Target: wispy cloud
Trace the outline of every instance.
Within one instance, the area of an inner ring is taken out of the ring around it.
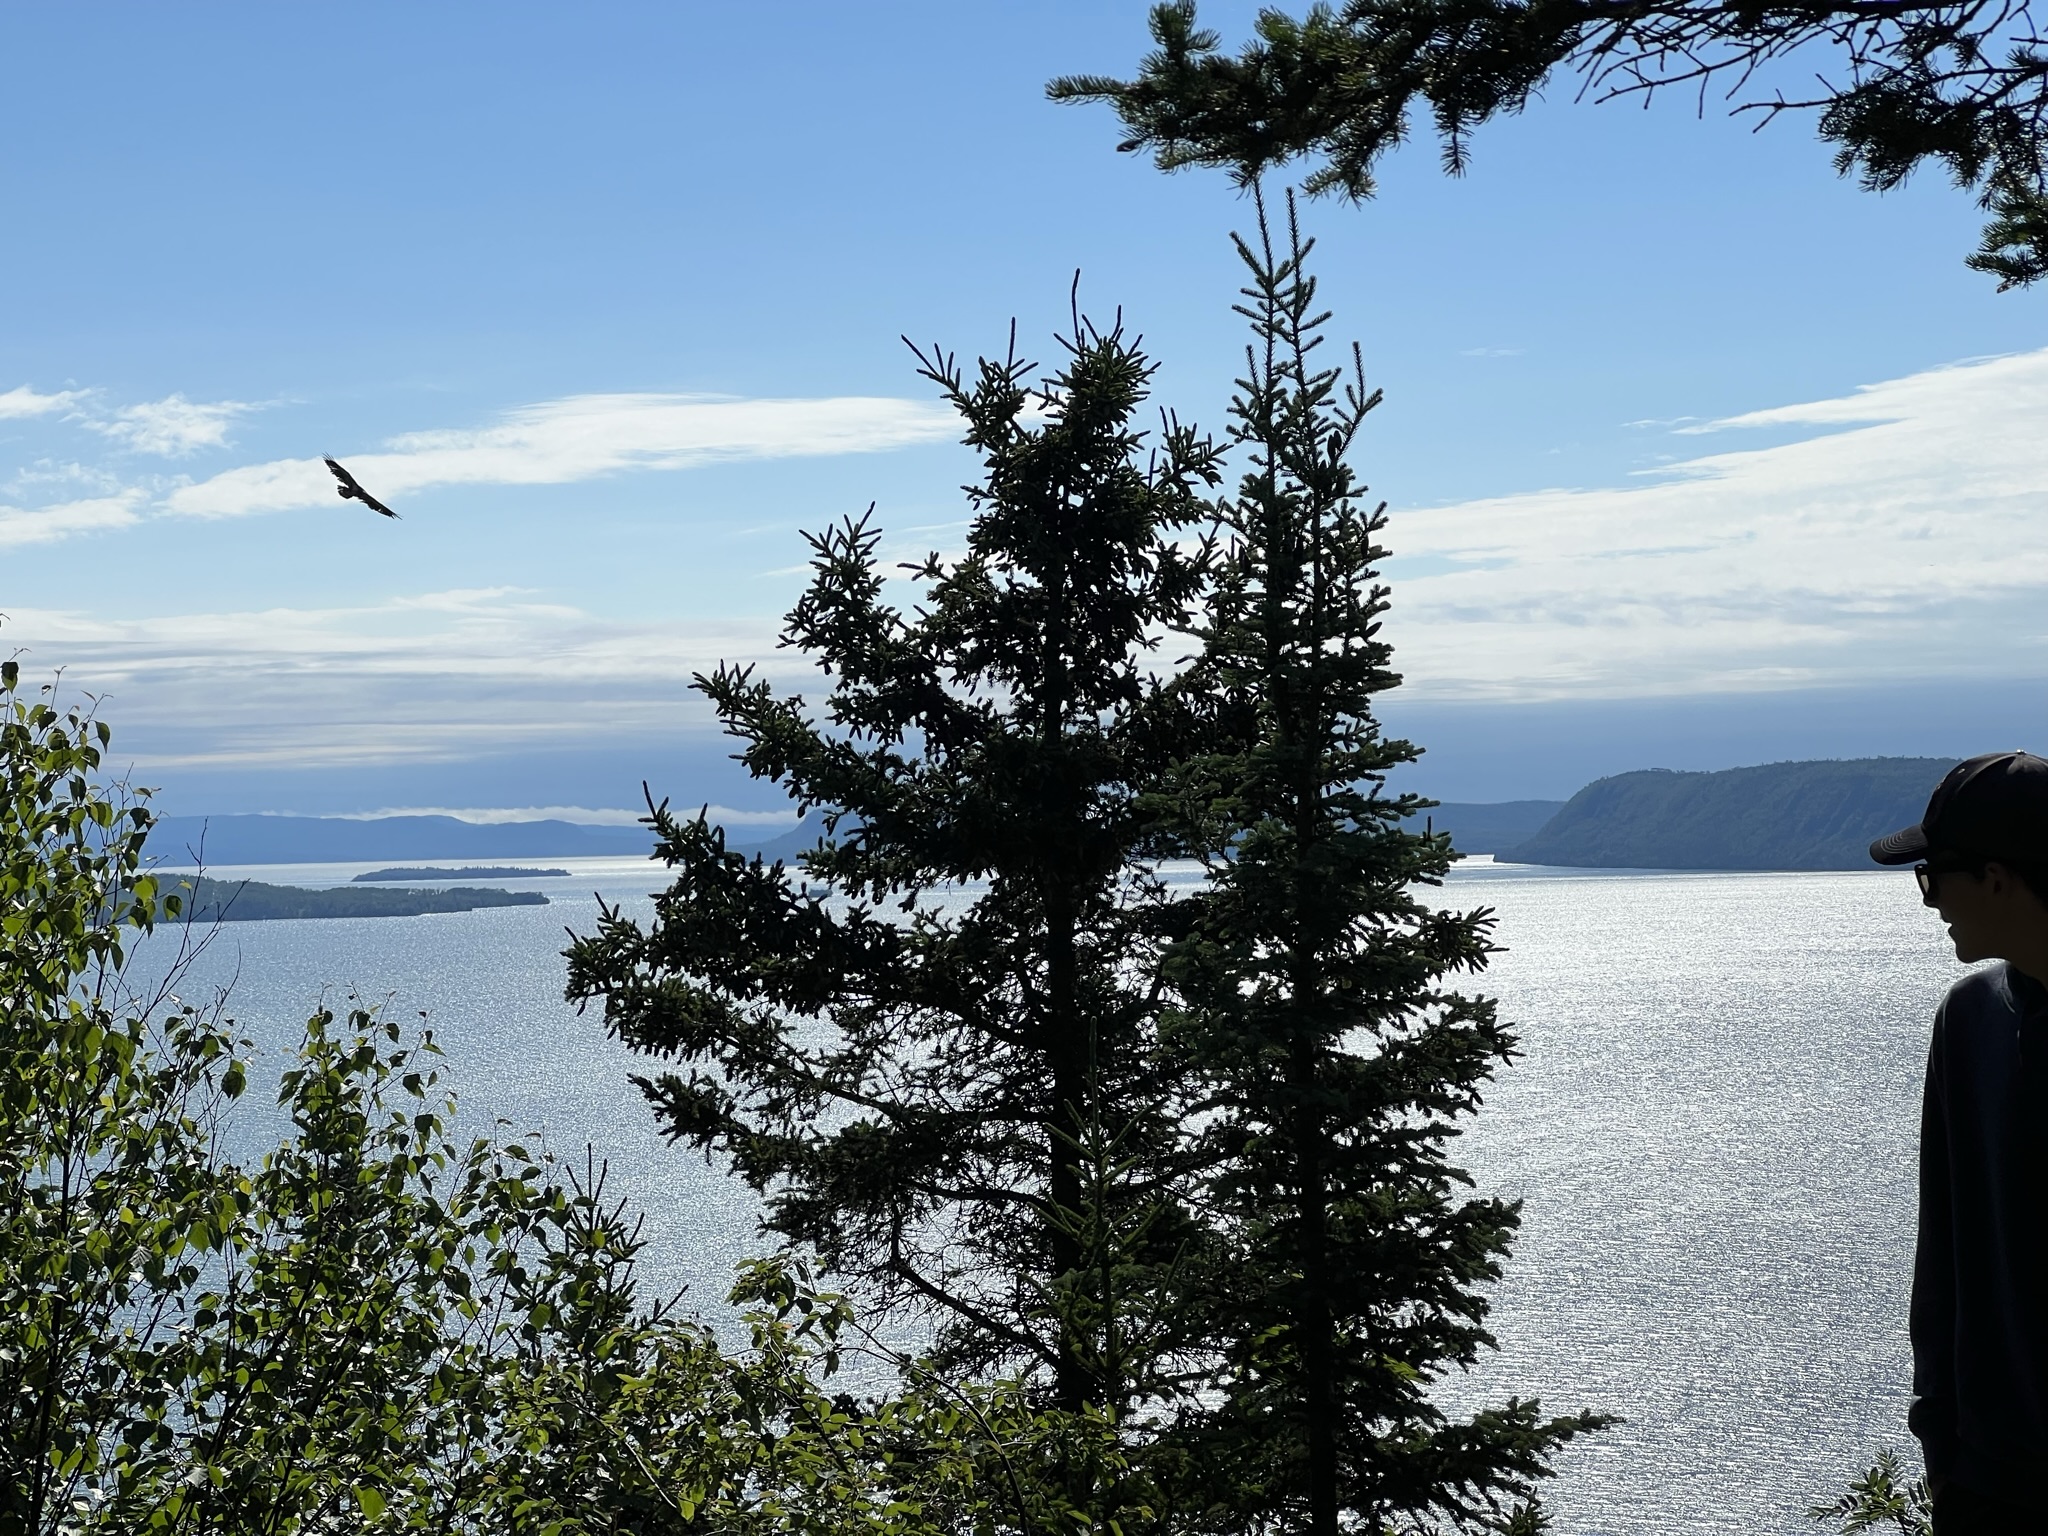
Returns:
[[[181,394],[174,394],[162,400],[119,408],[104,417],[87,419],[86,426],[136,451],[168,457],[183,457],[201,448],[226,446],[228,427],[234,420],[259,408],[252,403],[227,401],[209,403],[189,401]]]
[[[631,471],[679,470],[719,462],[876,452],[946,440],[960,430],[954,411],[936,402],[884,397],[753,399],[647,393],[582,395],[520,407],[481,428],[414,431],[387,440],[381,451],[359,452],[330,444],[380,497],[402,496],[449,485],[565,485]],[[136,475],[126,457],[101,465],[45,458],[11,476],[15,496],[61,482],[102,492],[98,498],[41,507],[0,507],[0,544],[25,544],[125,526],[151,516],[220,518],[332,505],[335,485],[318,456],[240,465],[195,482]],[[137,404],[110,407],[93,389],[40,393],[25,384],[0,394],[0,420],[57,417],[135,453],[174,459],[228,447],[230,428],[260,406],[246,401],[193,401],[180,394]]]
[[[413,432],[392,439],[383,453],[344,454],[351,470],[385,500],[438,486],[463,484],[552,485],[590,480],[629,470],[677,470],[716,462],[884,451],[957,436],[959,418],[943,404],[885,397],[740,400],[665,394],[582,395],[520,408],[487,428]],[[325,505],[333,499],[333,482],[318,458],[247,465],[175,491],[164,502],[168,511],[189,517],[226,517]]]
[[[121,477],[102,467],[85,465],[80,462],[45,458],[20,467],[9,477],[8,484],[13,494],[57,486],[88,489],[105,494],[115,494],[123,490]]]
[[[1785,426],[1825,426],[1901,422],[1934,414],[1954,419],[1957,404],[1966,399],[1983,405],[1986,393],[2010,382],[2026,389],[2043,366],[2043,353],[2033,353],[1973,359],[1881,383],[1861,386],[1849,396],[1764,409],[1679,428],[1690,435],[1737,429]]]
[[[161,400],[122,406],[108,406],[100,390],[86,389],[41,393],[26,384],[0,393],[0,420],[19,420],[59,416],[137,452],[180,458],[202,448],[226,446],[228,425],[260,407],[238,401],[197,402],[177,392]]]
[[[0,420],[33,418],[65,411],[87,397],[85,391],[72,391],[43,394],[25,385],[0,393]]]
[[[1542,491],[1396,515],[1388,539],[1399,557],[1428,557],[1421,574],[1395,581],[1394,635],[1405,675],[1423,691],[1472,695],[1621,695],[1945,675],[2024,676],[2048,670],[2048,374],[2048,350],[1943,368],[1862,388],[1849,396],[1758,411],[1708,424],[1716,431],[1792,426],[1847,428],[1785,444],[1709,455],[1662,467],[1655,482],[1615,489]]]
[[[129,493],[86,499],[33,509],[0,506],[0,548],[51,542],[82,533],[128,526],[138,521],[138,508],[144,499],[140,493]]]

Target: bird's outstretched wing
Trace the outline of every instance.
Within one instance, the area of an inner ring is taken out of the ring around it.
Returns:
[[[398,519],[397,514],[363,489],[350,472],[341,464],[330,456],[323,460],[338,482],[337,495],[342,498],[359,500],[368,508],[389,518]]]

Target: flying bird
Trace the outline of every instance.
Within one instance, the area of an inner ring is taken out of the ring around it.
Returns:
[[[368,508],[386,517],[396,519],[398,515],[362,488],[350,472],[335,459],[328,457],[323,460],[339,483],[336,488],[339,498],[360,500]]]

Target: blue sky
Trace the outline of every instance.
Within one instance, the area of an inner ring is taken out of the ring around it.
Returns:
[[[0,253],[0,645],[103,695],[119,746],[174,811],[630,808],[640,785],[762,812],[686,689],[691,670],[729,656],[799,675],[772,637],[802,578],[800,532],[875,503],[892,537],[919,551],[956,540],[968,463],[897,338],[999,350],[1011,318],[1043,357],[1077,267],[1087,308],[1124,311],[1160,360],[1159,401],[1217,429],[1241,343],[1228,235],[1250,212],[1222,179],[1117,155],[1107,112],[1047,105],[1042,83],[1061,71],[1127,72],[1146,47],[1142,4],[949,4],[14,7],[0,14],[10,73],[0,177],[12,230]],[[2040,743],[2048,691],[2048,293],[2000,294],[1961,264],[1979,221],[1967,198],[1932,178],[1880,199],[1837,180],[1805,123],[1755,133],[1710,111],[1582,106],[1557,98],[1481,133],[1471,175],[1445,180],[1426,141],[1389,162],[1376,203],[1311,207],[1325,295],[1388,395],[1359,458],[1394,512],[1395,638],[1411,685],[1389,714],[1434,750],[1417,784],[1451,799],[1563,794],[1602,771]],[[340,456],[404,515],[392,524],[336,500],[310,464]],[[1204,19],[1240,37],[1251,8],[1209,5]]]

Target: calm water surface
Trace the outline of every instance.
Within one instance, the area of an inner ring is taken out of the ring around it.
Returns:
[[[1910,1368],[1904,1329],[1913,1234],[1919,1090],[1933,1005],[1960,970],[1912,883],[1895,872],[1824,874],[1572,874],[1510,866],[1466,870],[1446,892],[1454,901],[1495,906],[1506,946],[1489,977],[1528,1054],[1503,1080],[1467,1140],[1467,1156],[1486,1184],[1525,1198],[1525,1227],[1494,1316],[1504,1351],[1482,1374],[1485,1386],[1623,1414],[1630,1422],[1564,1457],[1553,1501],[1563,1532],[1811,1532],[1802,1510],[1832,1495],[1884,1445],[1918,1452],[1904,1428]]]
[[[1932,1006],[1959,969],[1910,881],[1895,874],[1670,874],[1566,872],[1476,863],[1459,869],[1441,899],[1496,909],[1503,952],[1485,981],[1519,1029],[1526,1057],[1502,1078],[1460,1150],[1483,1187],[1524,1198],[1524,1228],[1493,1316],[1503,1351],[1446,1397],[1468,1406],[1514,1393],[1623,1414],[1628,1424],[1565,1454],[1550,1500],[1564,1536],[1815,1531],[1801,1511],[1834,1493],[1884,1445],[1913,1449],[1903,1426],[1909,1367],[1903,1332],[1912,1235],[1919,1081]],[[569,878],[497,883],[546,892],[552,905],[422,917],[234,924],[219,930],[184,990],[189,997],[232,981],[232,1014],[277,1058],[319,999],[342,1007],[352,992],[405,1020],[423,1011],[443,1044],[466,1117],[543,1128],[556,1150],[579,1157],[586,1143],[611,1162],[613,1185],[648,1213],[650,1282],[715,1308],[736,1259],[756,1247],[754,1199],[690,1153],[663,1145],[628,1075],[645,1064],[605,1038],[599,1020],[562,1004],[564,930],[594,926],[598,893],[644,916],[661,874],[640,860],[568,860]],[[213,871],[299,885],[341,884],[368,864]]]

